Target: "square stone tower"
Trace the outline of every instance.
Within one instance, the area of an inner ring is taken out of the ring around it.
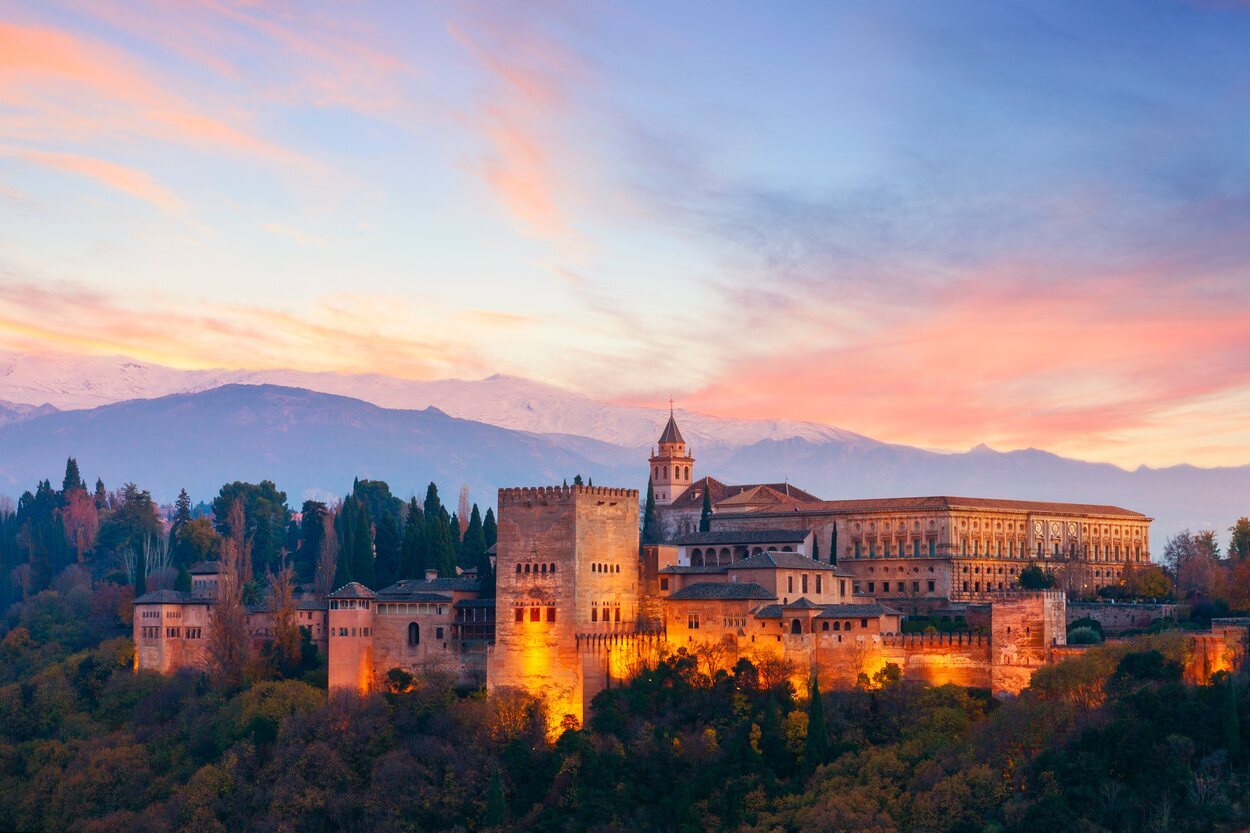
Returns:
[[[991,684],[993,691],[1017,694],[1028,686],[1034,670],[1050,663],[1053,647],[1066,645],[1066,594],[1058,589],[1002,594],[993,599],[991,606]]]
[[[638,614],[639,500],[638,490],[576,486],[500,489],[498,503],[496,639],[488,659],[487,680],[489,690],[513,686],[547,699],[552,723],[557,725],[569,714],[581,722],[585,719],[585,674],[594,672],[579,650],[579,640],[598,635],[634,633]]]

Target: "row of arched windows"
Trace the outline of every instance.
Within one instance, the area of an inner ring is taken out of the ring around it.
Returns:
[[[591,571],[601,573],[620,573],[620,565],[612,565],[593,562],[591,564]]]
[[[522,564],[518,563],[516,567],[516,574],[523,574],[535,573],[544,574],[556,572],[556,565],[552,563],[533,564],[529,563]]]
[[[673,466],[673,478],[679,480],[690,480],[690,466]],[[653,466],[653,477],[657,480],[667,480],[669,476],[669,468],[666,464],[665,466]],[[661,470],[663,473],[661,477]]]

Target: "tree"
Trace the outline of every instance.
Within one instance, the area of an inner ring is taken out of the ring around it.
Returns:
[[[1158,566],[1152,564],[1135,569],[1128,570],[1125,579],[1125,588],[1132,597],[1156,600],[1165,599],[1172,594],[1172,582],[1164,570]]]
[[[658,520],[656,516],[656,506],[652,480],[649,475],[647,486],[645,507],[643,515],[643,527],[641,536],[643,544],[655,544],[659,542]]]
[[[709,489],[705,489],[703,493],[703,501],[699,526],[699,532],[709,532],[712,514],[712,507]]]
[[[371,523],[375,524],[388,513],[393,514],[397,519],[403,511],[403,502],[392,494],[387,482],[379,480],[361,480],[357,479],[354,483],[351,497],[362,505],[369,518]]]
[[[1037,565],[1030,565],[1020,571],[1018,583],[1021,588],[1033,590],[1054,588],[1056,582],[1054,574]]]
[[[109,504],[108,495],[102,480],[98,478],[95,487],[93,497],[98,511],[102,512],[109,508]]]
[[[1237,691],[1234,677],[1230,674],[1225,674],[1223,683],[1221,720],[1224,746],[1231,761],[1235,761],[1239,759],[1241,751],[1241,735]]]
[[[488,507],[486,514],[483,521],[483,533],[487,550],[496,545],[498,537],[498,529],[493,507]]]
[[[583,486],[584,482],[582,477],[579,473],[575,475],[573,483],[574,486]]]
[[[314,576],[321,548],[321,540],[325,530],[324,517],[329,510],[324,502],[308,500],[302,504],[298,538],[293,561],[297,576],[306,580]]]
[[[372,538],[370,521],[368,514],[363,505],[356,505],[352,547],[352,571],[353,579],[368,587],[376,586],[374,546]]]
[[[426,524],[424,513],[414,496],[409,503],[405,519],[401,555],[401,576],[409,578],[423,579],[428,564],[426,540]]]
[[[65,494],[65,504],[61,511],[63,525],[68,544],[75,549],[78,563],[84,562],[86,553],[94,549],[100,523],[99,514],[95,502],[89,493],[84,488],[75,488]]]
[[[1239,559],[1245,559],[1250,558],[1250,518],[1242,516],[1229,530],[1231,536],[1228,548],[1229,556]]]
[[[62,494],[67,494],[74,491],[86,491],[86,485],[81,476],[78,465],[75,458],[70,457],[67,459],[65,475],[63,479]]]
[[[494,766],[487,791],[485,815],[483,821],[485,828],[500,828],[506,820],[506,797],[502,777],[498,766]]]
[[[473,567],[481,570],[484,561],[489,570],[489,562],[486,558],[486,547],[481,515],[477,505],[473,504],[462,540],[460,556],[460,564],[465,567]]]
[[[223,539],[221,565],[216,597],[209,613],[210,626],[208,630],[207,648],[211,670],[221,684],[227,688],[236,688],[241,685],[250,664],[250,643],[246,630],[246,612],[243,602],[242,564],[250,561],[250,555],[240,551],[236,536],[232,534]]]
[[[185,565],[179,564],[173,589],[178,592],[189,593],[193,591],[193,582],[190,574]]]
[[[458,506],[456,515],[460,524],[454,531],[458,539],[462,540],[467,528],[469,522],[470,504],[470,499],[469,486],[466,484],[461,486],[459,495]]]
[[[284,544],[286,526],[289,512],[286,503],[286,494],[278,490],[272,481],[264,480],[258,484],[237,481],[223,486],[218,495],[212,502],[212,510],[218,531],[227,535],[227,516],[233,503],[237,500],[242,502],[246,526],[244,535],[251,541],[252,573],[266,572],[276,565],[279,552]]]
[[[825,719],[823,699],[819,690],[817,678],[813,675],[809,683],[808,722],[804,753],[804,762],[809,773],[826,761],[828,754],[828,732]]]
[[[1171,570],[1182,597],[1213,596],[1222,576],[1217,557],[1218,547],[1213,548],[1214,536],[1213,532],[1194,534],[1189,530],[1183,530],[1170,538],[1164,546],[1163,561]]]
[[[449,519],[444,511],[440,511],[432,517],[427,514],[427,523],[428,565],[430,569],[437,569],[441,577],[454,577],[456,573],[456,559]]]
[[[210,520],[203,518],[194,518],[182,526],[177,532],[174,542],[174,554],[175,564],[190,566],[198,562],[214,560],[218,557],[221,539]]]
[[[335,588],[341,587],[354,580],[353,574],[354,562],[355,506],[357,501],[351,500],[344,500],[335,514],[335,531],[338,542],[338,557],[334,579],[332,583]]]
[[[338,538],[334,531],[334,521],[333,514],[327,511],[320,515],[322,530],[318,543],[318,550],[314,580],[314,586],[317,596],[322,599],[335,589],[334,584],[338,562]]]
[[[253,583],[252,539],[247,535],[247,523],[242,498],[236,497],[229,506],[224,526],[226,531],[226,540],[237,559],[235,566],[240,592],[244,592],[247,587]]]
[[[375,564],[376,580],[379,587],[386,587],[401,579],[402,544],[397,519],[389,510],[375,526],[375,540],[376,560]]]
[[[280,568],[270,585],[270,606],[273,611],[275,636],[274,647],[279,668],[283,675],[290,675],[299,665],[301,659],[300,634],[294,597],[294,571],[284,557]]]

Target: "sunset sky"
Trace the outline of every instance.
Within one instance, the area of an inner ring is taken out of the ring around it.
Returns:
[[[181,367],[282,367],[432,378],[516,374],[621,402],[680,405],[714,414],[818,420],[887,440],[934,448],[1033,447],[1129,466],[1250,464],[1250,4],[1234,2],[904,3],[330,3],[0,3],[0,349],[122,354]]]

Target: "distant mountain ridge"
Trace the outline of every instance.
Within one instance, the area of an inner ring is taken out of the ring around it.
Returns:
[[[421,495],[431,479],[449,496],[466,483],[475,501],[492,506],[498,487],[561,482],[579,473],[601,484],[644,489],[647,475],[646,450],[581,436],[520,431],[451,416],[432,406],[418,410],[389,409],[349,397],[275,385],[228,384],[196,392],[125,401],[92,409],[43,412],[0,426],[0,493],[15,496],[45,477],[59,482],[66,456],[75,455],[87,480],[102,476],[110,489],[132,480],[167,502],[185,487],[195,500],[211,498],[225,481],[272,479],[296,508],[307,497],[323,498],[347,493],[354,477],[385,479],[399,496]],[[1155,516],[1153,551],[1159,556],[1165,538],[1182,527],[1218,529],[1222,541],[1228,526],[1250,510],[1250,466],[1206,470],[1187,466],[1129,472],[1112,465],[1075,461],[1037,450],[999,452],[981,447],[962,454],[946,454],[850,437],[846,439],[762,439],[742,446],[710,445],[696,450],[696,476],[711,474],[727,482],[791,482],[827,499],[950,494],[972,496],[1116,504]],[[660,414],[649,432],[657,436],[667,413]]]

